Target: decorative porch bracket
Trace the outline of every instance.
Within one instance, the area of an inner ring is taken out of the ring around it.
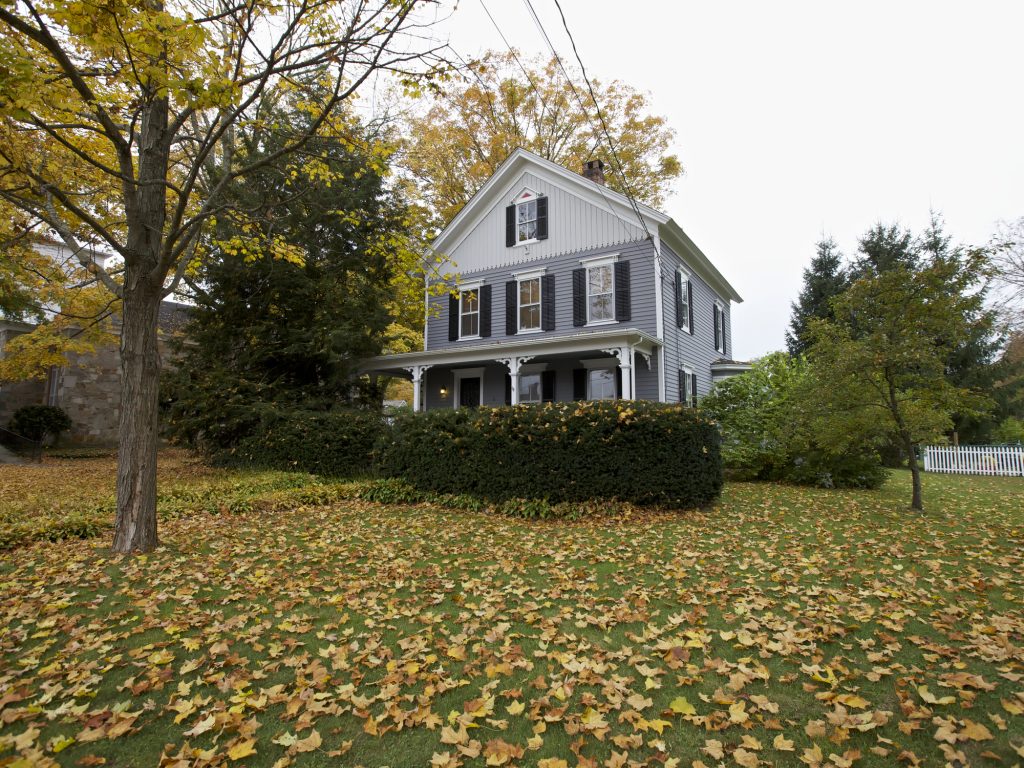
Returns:
[[[420,406],[425,405],[421,392],[425,373],[433,364],[422,364],[403,368],[410,373],[412,377],[413,389],[413,408],[414,412],[419,412],[426,409]]]
[[[600,351],[617,358],[619,367],[622,371],[622,395],[623,399],[630,400],[634,399],[635,385],[635,367],[634,363],[635,353],[635,347],[632,345],[609,348]]]
[[[503,364],[509,371],[511,386],[511,404],[516,406],[519,402],[518,383],[521,366],[533,359],[535,355],[514,356],[505,358],[497,358],[496,362]]]

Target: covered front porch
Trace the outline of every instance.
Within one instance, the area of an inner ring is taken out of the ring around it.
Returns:
[[[636,329],[583,333],[563,337],[499,342],[439,350],[380,356],[369,361],[362,367],[365,373],[401,377],[413,382],[413,407],[415,411],[450,408],[596,399],[634,399],[665,400],[658,368],[659,348],[656,339]]]

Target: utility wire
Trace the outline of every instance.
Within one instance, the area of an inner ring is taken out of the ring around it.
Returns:
[[[525,67],[494,17],[489,10],[484,0],[478,0],[512,56],[528,80],[534,92],[540,100],[545,111],[550,111],[543,95],[537,86],[529,70]],[[626,225],[627,223],[616,211],[601,185],[597,184],[596,186],[609,211],[619,222],[628,239],[634,235]],[[590,123],[590,118],[583,103],[572,82],[565,76],[574,94],[579,102],[584,115]],[[640,221],[649,239],[650,235],[641,216]]]
[[[590,95],[595,107],[616,166],[623,183],[626,195],[648,239],[652,239],[652,235],[647,227],[646,222],[633,195],[613,140],[590,81],[575,44],[559,2],[554,0],[558,9],[586,83]],[[588,121],[594,127],[583,99],[579,93],[530,0],[523,0],[535,24],[543,37],[572,91],[576,97]]]

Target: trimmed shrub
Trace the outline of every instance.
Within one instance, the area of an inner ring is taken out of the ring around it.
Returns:
[[[543,500],[551,504],[611,498],[642,505],[699,506],[716,499],[723,484],[717,425],[700,412],[676,405],[627,401],[606,402],[556,403],[488,409],[441,410],[398,416],[379,451],[378,468],[382,475],[401,478],[418,489],[440,493],[469,494],[500,502],[516,499]],[[518,501],[509,512],[525,516],[544,516],[547,507],[524,508]]]
[[[382,438],[387,426],[382,415],[377,412],[350,409],[324,412],[291,409],[264,415],[247,436],[241,439],[233,447],[213,452],[213,460],[220,465],[246,466],[306,472],[329,477],[349,477],[368,474],[372,468],[372,455],[374,447]]]
[[[13,432],[36,442],[41,442],[48,434],[56,441],[61,433],[70,429],[72,425],[71,419],[64,410],[57,406],[41,405],[32,405],[19,408],[13,415],[9,424],[9,429]]]

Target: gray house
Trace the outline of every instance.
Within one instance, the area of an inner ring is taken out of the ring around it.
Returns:
[[[366,371],[412,379],[414,410],[588,399],[641,399],[694,404],[718,380],[744,371],[750,366],[730,360],[732,307],[743,299],[673,219],[605,187],[602,162],[590,161],[579,175],[527,151],[516,150],[434,241],[433,248],[447,260],[447,273],[459,275],[442,297],[428,294],[424,351],[382,356],[369,361]]]

